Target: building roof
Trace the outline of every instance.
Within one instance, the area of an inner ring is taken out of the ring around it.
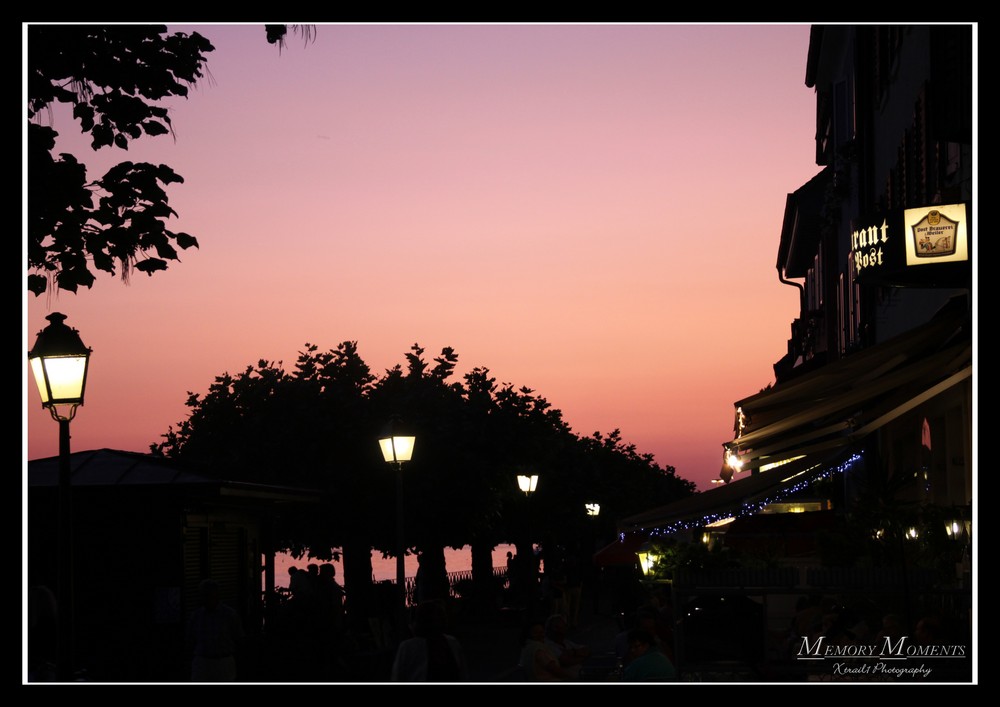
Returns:
[[[828,187],[832,181],[832,168],[826,167],[794,192],[787,195],[777,258],[777,268],[787,277],[806,277],[809,268],[813,266],[815,257],[818,251],[821,231],[820,224],[824,196]]]
[[[165,486],[198,488],[204,490],[218,491],[219,495],[226,495],[306,502],[319,497],[316,490],[274,486],[234,481],[210,477],[175,460],[155,455],[108,449],[73,452],[70,456],[70,485],[74,487],[112,487],[121,488]],[[27,479],[29,488],[56,487],[59,482],[60,457],[56,456],[29,461]]]

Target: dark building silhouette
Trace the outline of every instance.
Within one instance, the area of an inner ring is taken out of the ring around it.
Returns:
[[[273,515],[312,503],[312,494],[304,491],[215,479],[154,455],[104,449],[72,453],[73,540],[74,670],[83,671],[88,680],[110,682],[168,682],[189,680],[191,659],[184,644],[185,623],[200,601],[199,584],[209,578],[217,585],[219,598],[238,612],[251,645],[260,637],[266,620],[262,582],[269,578],[273,590],[273,561],[268,574],[261,558],[271,556],[268,533]],[[57,587],[56,513],[58,457],[28,461],[28,586]],[[253,664],[246,660],[240,670],[253,675]]]

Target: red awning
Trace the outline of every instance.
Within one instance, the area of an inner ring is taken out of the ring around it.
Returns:
[[[593,563],[598,566],[631,565],[638,561],[637,553],[639,549],[648,539],[648,535],[644,533],[626,533],[623,539],[616,540],[595,553],[593,557]]]

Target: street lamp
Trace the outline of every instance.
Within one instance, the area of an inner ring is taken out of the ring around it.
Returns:
[[[399,595],[398,605],[399,615],[399,624],[398,629],[401,637],[405,627],[406,604],[405,569],[405,545],[403,527],[404,520],[403,503],[403,487],[402,464],[411,460],[416,437],[402,434],[399,429],[399,418],[393,418],[390,422],[385,434],[378,440],[385,461],[397,467],[397,527],[396,550],[396,582]]]
[[[597,544],[597,534],[594,527],[597,523],[597,519],[600,513],[601,508],[599,503],[595,502],[589,502],[584,504],[586,516],[595,520],[587,522],[589,535],[589,545],[594,553],[598,549]],[[601,583],[595,574],[593,581],[593,604],[595,615],[598,611],[600,606],[600,595]]]
[[[649,577],[654,571],[656,565],[660,558],[659,554],[655,550],[655,548],[648,542],[642,545],[637,553],[641,570],[644,577]]]
[[[53,313],[45,318],[51,323],[38,334],[34,346],[27,356],[39,391],[42,404],[59,424],[59,453],[57,546],[57,597],[58,607],[57,680],[64,681],[71,679],[73,657],[72,546],[71,465],[69,423],[74,418],[77,407],[83,404],[91,350],[84,345],[77,331],[64,324],[65,314]]]
[[[523,492],[528,500],[527,503],[526,513],[527,549],[529,552],[529,562],[528,564],[532,587],[530,591],[534,591],[534,586],[536,578],[538,567],[535,560],[534,545],[532,538],[532,530],[530,500],[531,494],[536,490],[538,479],[538,475],[531,475],[519,474],[516,478],[519,489]]]

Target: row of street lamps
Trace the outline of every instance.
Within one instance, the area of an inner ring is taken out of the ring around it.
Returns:
[[[378,440],[385,462],[396,467],[397,501],[396,505],[397,511],[396,526],[397,530],[396,545],[396,587],[399,630],[405,628],[406,606],[405,569],[404,559],[405,553],[405,544],[403,528],[404,519],[402,463],[411,461],[416,437],[402,433],[399,418],[393,416],[385,433]],[[528,497],[536,491],[539,475],[518,474],[516,478],[519,489]],[[594,502],[584,504],[587,515],[593,517],[599,516],[601,504]]]

